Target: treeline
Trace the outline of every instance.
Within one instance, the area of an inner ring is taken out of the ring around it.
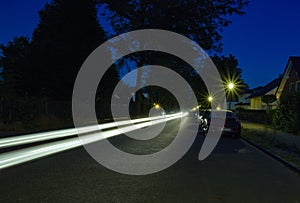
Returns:
[[[152,1],[143,0],[139,1],[131,0],[126,1],[112,0],[85,0],[81,1],[65,0],[51,0],[39,13],[39,21],[30,38],[25,36],[17,36],[5,45],[1,45],[0,65],[2,69],[0,83],[0,103],[1,123],[10,123],[18,121],[25,121],[29,123],[39,116],[47,116],[52,115],[71,120],[71,103],[73,87],[78,72],[83,62],[92,51],[110,37],[129,31],[149,28],[170,30],[184,35],[192,39],[210,53],[220,53],[222,46],[222,29],[228,26],[231,22],[229,17],[234,14],[243,15],[242,9],[248,4],[247,0],[215,1],[178,0]],[[96,96],[96,106],[102,109],[98,116],[100,120],[111,116],[109,109],[111,94],[120,77],[136,67],[152,64],[151,60],[156,60],[156,65],[164,65],[178,72],[189,81],[198,98],[202,99],[206,89],[200,77],[190,73],[189,67],[181,61],[171,56],[153,52],[151,53],[140,53],[131,55],[125,60],[119,61],[111,67],[99,84],[100,88]],[[151,107],[151,103],[156,100],[158,96],[164,100],[169,109],[177,108],[177,104],[173,97],[159,88],[146,88],[136,94],[136,98],[131,106],[135,115],[143,114]],[[214,60],[223,78],[234,78],[241,86],[246,87],[241,78],[241,71],[238,67],[237,59],[233,56],[221,57],[214,55]],[[100,18],[107,23],[99,25]]]

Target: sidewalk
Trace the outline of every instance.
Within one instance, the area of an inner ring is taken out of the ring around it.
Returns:
[[[275,136],[277,140],[279,140],[289,146],[294,146],[298,148],[300,151],[300,136],[280,131],[276,131],[267,126],[263,124],[262,124],[247,122],[243,121],[245,122],[241,122],[242,124],[243,129],[247,129],[261,131],[262,133],[262,131]]]

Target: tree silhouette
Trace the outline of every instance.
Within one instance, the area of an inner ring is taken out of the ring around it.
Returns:
[[[236,14],[240,15],[244,13],[242,9],[248,4],[248,0],[167,0],[130,0],[126,1],[112,0],[98,0],[99,4],[104,3],[109,11],[112,12],[111,19],[113,28],[116,34],[139,29],[163,29],[173,31],[185,35],[198,43],[204,50],[221,50],[222,46],[221,40],[222,38],[221,33],[224,27],[227,27],[231,22],[229,18],[230,15]]]
[[[24,98],[20,103],[19,97],[25,98],[28,92],[28,82],[29,80],[27,72],[28,66],[28,57],[30,53],[30,43],[28,37],[21,37],[16,37],[6,45],[0,45],[1,54],[0,61],[0,65],[3,69],[1,73],[0,88],[0,120],[5,123],[12,122],[15,120],[22,119],[26,115],[28,119],[29,113],[29,108],[24,108]]]
[[[269,113],[270,109],[270,104],[276,101],[276,96],[274,95],[264,95],[262,98],[262,102],[266,104],[267,104],[267,113]]]
[[[229,100],[234,100],[242,93],[247,89],[248,89],[248,85],[243,81],[242,76],[242,70],[239,66],[238,61],[234,56],[230,54],[229,56],[219,56],[215,55],[211,57],[219,72],[225,87],[230,82],[234,83],[235,87],[233,92],[227,91],[228,96],[227,94]]]
[[[27,37],[21,36],[23,37],[16,37],[11,41],[9,41],[7,45],[0,45],[1,54],[0,61],[0,65],[3,69],[1,74],[3,79],[1,86],[1,95],[9,96],[24,95],[28,90],[27,86],[28,80],[27,73],[26,73],[28,66],[28,57],[30,53],[30,43]]]
[[[121,1],[117,0],[98,0],[99,4],[105,4],[103,14],[111,13],[110,14],[107,20],[110,21],[114,31],[117,34],[140,29],[161,29],[173,31],[186,36],[195,41],[204,49],[210,52],[220,51],[222,50],[221,35],[223,28],[228,26],[231,22],[228,16],[235,14],[241,15],[243,13],[242,9],[248,4],[248,0],[227,0],[223,1],[217,0],[163,0],[165,1],[157,0],[138,0]],[[186,66],[181,66],[179,72],[183,73],[189,77],[188,81],[194,84],[192,89],[199,89],[195,93],[199,96],[203,96],[203,91],[206,91],[206,88],[198,88],[203,86],[203,82],[187,69]],[[138,68],[149,63],[147,58],[151,58],[151,54],[143,52],[130,58],[135,61]],[[138,70],[137,81],[137,86],[140,86],[141,80],[143,74]],[[161,61],[155,65],[161,65],[167,57],[162,56],[157,59]],[[137,103],[141,102],[141,95],[137,95]],[[170,68],[174,69],[174,58],[172,64]],[[175,62],[179,66],[178,60]]]
[[[67,106],[64,105],[63,114],[70,115],[71,111],[71,102],[74,83],[78,72],[83,62],[93,50],[105,41],[105,34],[98,22],[96,1],[92,0],[76,1],[68,0],[53,0],[44,7],[39,13],[39,22],[33,33],[31,42],[27,37],[17,37],[6,45],[0,45],[1,55],[0,60],[0,66],[4,68],[1,77],[1,107],[3,107],[3,98],[5,95],[4,104],[17,116],[8,116],[14,121],[27,119],[27,121],[41,114],[40,108],[31,109],[27,107],[34,103],[38,103],[45,107],[43,111],[47,113],[48,100],[60,100],[67,101]],[[110,100],[114,85],[118,82],[119,77],[115,67],[111,67],[100,83],[101,87],[97,94],[97,102],[101,97],[102,108],[108,108],[111,106],[106,102]],[[23,117],[18,114],[26,115],[28,117]],[[103,117],[108,114],[100,115]]]
[[[64,0],[53,0],[51,3],[47,3],[43,9],[39,13],[40,19],[39,23],[34,31],[32,39],[32,44],[31,67],[30,71],[32,75],[32,86],[33,94],[38,95],[47,96],[54,99],[67,100],[71,100],[73,86],[78,72],[83,62],[91,52],[105,40],[105,35],[97,20],[97,13],[95,1],[91,0],[80,1]]]

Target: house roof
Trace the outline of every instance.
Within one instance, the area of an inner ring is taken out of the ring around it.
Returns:
[[[278,87],[280,84],[282,77],[283,76],[281,76],[277,78],[272,81],[266,85],[264,86],[260,86],[251,90],[251,95],[246,98],[249,99],[262,96],[274,89]]]
[[[247,102],[245,103],[241,102],[234,105],[237,106],[249,106],[251,104]]]
[[[291,69],[294,68],[294,69],[299,76],[300,74],[300,57],[298,56],[291,56],[288,61],[284,71],[283,77],[279,86],[276,92],[277,97],[279,98],[284,88],[286,82],[289,77]]]
[[[293,56],[288,59],[291,61],[291,62],[295,70],[299,75],[300,73],[300,57]]]

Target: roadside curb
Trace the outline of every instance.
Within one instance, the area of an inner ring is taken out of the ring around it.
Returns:
[[[270,156],[274,159],[278,161],[287,167],[291,170],[295,172],[299,175],[300,175],[300,168],[299,168],[296,166],[288,162],[277,155],[276,155],[268,150],[265,149],[261,147],[253,142],[246,139],[242,137],[240,137],[240,139],[252,146],[256,148],[261,151]]]

